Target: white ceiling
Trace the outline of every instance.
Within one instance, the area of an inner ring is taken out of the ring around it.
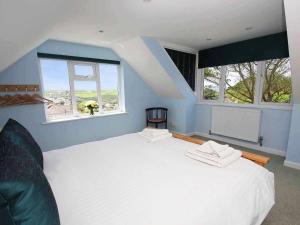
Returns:
[[[195,49],[202,49],[237,41],[279,32],[285,30],[285,24],[282,0],[153,0],[149,1],[139,0],[25,0],[0,0],[0,71],[15,61],[30,50],[48,39],[54,39],[103,46],[112,46],[118,43],[136,36],[151,36],[164,41],[186,46]],[[253,27],[251,31],[246,31],[245,27]],[[99,33],[98,30],[104,30],[104,33]],[[209,37],[212,41],[206,41]]]

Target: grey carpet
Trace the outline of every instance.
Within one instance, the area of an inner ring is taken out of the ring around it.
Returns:
[[[265,167],[274,173],[275,177],[275,194],[276,194],[274,206],[265,220],[262,225],[300,225],[300,170],[291,169],[291,168],[283,166],[284,158],[279,156],[268,154],[258,151],[256,151],[237,146],[232,146],[238,149],[240,149],[253,152],[261,155],[265,155],[271,158],[271,162]],[[198,137],[204,139],[206,138]]]

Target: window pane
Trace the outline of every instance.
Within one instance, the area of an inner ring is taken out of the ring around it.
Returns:
[[[206,100],[215,100],[219,99],[219,88],[221,76],[221,67],[210,67],[204,69],[203,94],[203,98]]]
[[[118,67],[117,65],[105,64],[100,64],[100,71],[101,89],[102,103],[102,107],[104,111],[111,111],[118,110],[119,108],[119,94],[118,85],[119,87],[118,80],[119,76],[118,75]]]
[[[54,102],[47,105],[46,110],[47,119],[52,120],[64,118],[72,116],[72,109],[70,91],[67,63],[66,61],[60,60],[40,59],[41,70],[42,80],[43,80],[44,94],[45,98],[52,100]]]
[[[292,92],[291,75],[290,65],[290,61],[287,57],[282,59],[275,59],[266,61],[266,68],[264,76],[264,81],[262,99],[263,102],[284,103],[290,103],[291,99]]]
[[[80,76],[88,78],[94,77],[94,73],[93,66],[91,65],[81,64],[77,64],[74,66],[75,74],[76,76]]]
[[[226,85],[225,90],[225,102],[230,103],[254,103],[255,90],[255,86],[257,70],[257,62],[250,62],[248,63],[243,63],[231,65],[227,66],[227,72],[225,81]]]
[[[98,104],[97,93],[96,81],[74,81],[74,93],[76,100],[76,105],[78,113],[82,115],[89,115],[91,110],[88,105],[89,104],[94,103],[92,104],[96,107],[93,107],[93,112],[98,112],[99,110]]]

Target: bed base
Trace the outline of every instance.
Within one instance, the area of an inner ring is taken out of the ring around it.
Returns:
[[[242,157],[243,157],[254,162],[259,165],[263,166],[267,165],[267,164],[270,160],[270,158],[268,157],[256,154],[245,151],[242,151]],[[195,138],[191,137],[176,133],[172,133],[172,135],[175,139],[176,138],[186,141],[197,144],[203,144],[205,141],[198,138]]]

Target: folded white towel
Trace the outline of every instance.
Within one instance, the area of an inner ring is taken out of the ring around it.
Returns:
[[[197,145],[196,148],[198,151],[206,154],[214,154],[214,152],[209,143],[207,142],[206,142],[201,145]]]
[[[153,136],[155,137],[151,136],[153,137],[143,134],[145,133],[141,132],[138,134],[143,137],[148,141],[146,142],[154,142],[168,138],[172,137],[172,134],[170,133],[163,134],[159,136]]]
[[[231,154],[232,150],[233,149],[230,149],[229,145],[222,145],[210,140],[201,145],[197,146],[196,149],[200,152],[217,156],[221,158],[223,158]]]
[[[199,155],[200,154],[196,154],[189,152],[188,151],[185,155],[188,157],[201,162],[214,166],[220,167],[222,168],[227,166],[234,162],[240,158],[242,154],[241,151],[237,150],[234,150],[232,154],[225,158],[221,159],[216,157],[211,159],[205,158]]]
[[[232,154],[232,152],[235,150],[231,147],[229,147],[225,150],[214,154],[216,155],[216,156],[222,159],[223,158],[225,158]]]
[[[151,137],[156,137],[170,133],[169,132],[169,130],[167,129],[158,129],[150,128],[146,128],[140,133],[142,133],[146,136]]]
[[[233,153],[234,149],[232,147],[228,147],[227,149],[218,153],[215,153],[215,152],[211,154],[204,152],[199,150],[199,148],[195,149],[195,151],[191,150],[189,151],[199,154],[200,156],[204,156],[216,158],[216,157],[221,159],[225,158],[229,156]]]
[[[210,146],[213,151],[218,154],[219,153],[226,150],[228,147],[229,149],[229,145],[227,144],[223,145],[218,143],[214,141],[211,141],[211,140],[207,142]]]

